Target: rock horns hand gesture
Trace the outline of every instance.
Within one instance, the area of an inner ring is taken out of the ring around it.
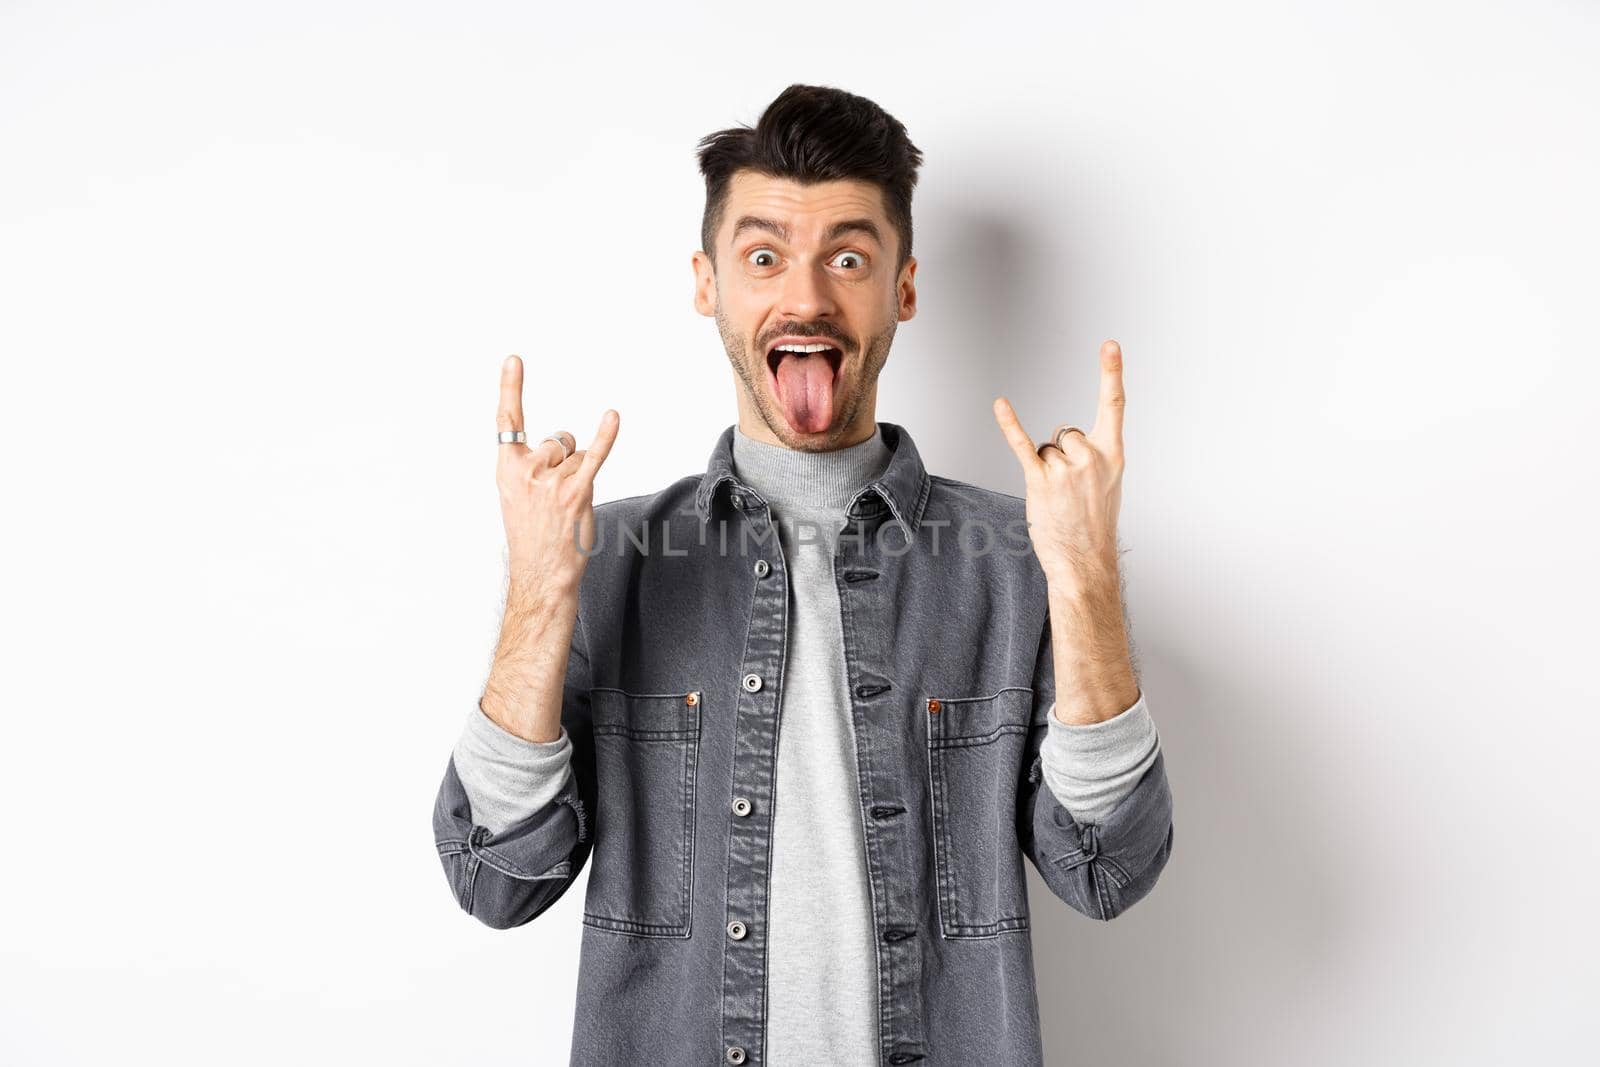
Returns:
[[[566,430],[556,431],[562,442],[547,439],[534,443],[500,443],[496,475],[507,540],[513,587],[531,587],[551,598],[574,597],[594,542],[593,492],[595,477],[617,437],[619,415],[607,408],[590,448],[575,451],[576,441]],[[497,426],[500,431],[523,431],[523,361],[513,354],[502,365]]]
[[[1049,442],[1036,446],[1022,426],[1008,400],[1002,396],[994,402],[994,416],[1023,469],[1026,488],[1026,517],[1034,549],[1054,595],[1097,598],[1117,591],[1117,525],[1124,465],[1122,432],[1125,403],[1120,345],[1114,340],[1107,340],[1100,348],[1100,390],[1095,424],[1089,432],[1060,423]]]

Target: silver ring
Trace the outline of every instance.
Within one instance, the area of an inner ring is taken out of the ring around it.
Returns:
[[[498,431],[497,438],[499,444],[526,443],[526,436],[524,431],[520,430],[515,430],[511,431]]]
[[[562,447],[566,456],[570,457],[576,449],[568,447],[566,440],[557,434],[548,434],[541,438],[541,443],[545,440],[553,440],[558,442]]]
[[[1086,433],[1078,427],[1072,426],[1067,426],[1058,431],[1052,440],[1052,443],[1058,450],[1063,451],[1060,446],[1059,441],[1064,434],[1075,432],[1087,437]]]

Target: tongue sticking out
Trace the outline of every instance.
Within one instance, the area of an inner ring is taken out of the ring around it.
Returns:
[[[784,353],[776,370],[777,397],[791,426],[801,433],[818,433],[827,430],[832,421],[833,391],[833,366],[820,352],[804,355]]]

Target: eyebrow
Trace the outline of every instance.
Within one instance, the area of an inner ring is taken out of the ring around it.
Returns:
[[[790,231],[787,225],[776,220],[744,214],[736,222],[730,241],[735,243],[746,230],[758,230],[767,232],[784,241],[790,240]],[[823,235],[823,243],[829,243],[849,233],[863,233],[881,245],[883,241],[879,227],[870,219],[864,217],[837,222]]]

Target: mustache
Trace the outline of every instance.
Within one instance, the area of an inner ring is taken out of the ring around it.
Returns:
[[[759,351],[766,352],[776,338],[789,336],[806,338],[819,342],[825,341],[832,342],[842,351],[848,350],[851,341],[835,328],[827,325],[820,325],[816,327],[803,327],[792,325],[784,325],[770,331],[762,340],[758,346]]]

